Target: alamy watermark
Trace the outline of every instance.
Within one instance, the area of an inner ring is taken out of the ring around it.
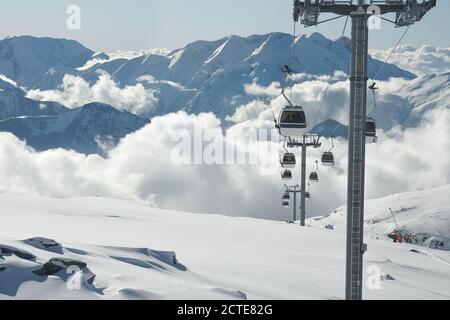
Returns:
[[[375,265],[371,265],[367,267],[367,272],[366,270],[367,275],[367,279],[366,283],[367,289],[372,290],[381,290],[382,276],[381,269],[379,266]]]
[[[371,4],[367,9],[367,13],[369,16],[367,21],[367,25],[370,31],[371,30],[380,30],[382,27],[381,10],[379,6]]]
[[[81,28],[81,8],[77,5],[69,5],[66,10],[66,15],[67,13],[68,17],[66,21],[66,25],[67,29],[72,30],[80,30]]]
[[[238,133],[240,135],[224,134],[221,128],[210,128],[206,129],[199,126],[194,126],[193,130],[183,129],[179,129],[174,131],[171,136],[171,140],[174,144],[170,151],[170,160],[173,165],[244,165],[257,166],[262,175],[271,175],[279,171],[279,157],[278,159],[280,138],[277,129],[248,129]]]

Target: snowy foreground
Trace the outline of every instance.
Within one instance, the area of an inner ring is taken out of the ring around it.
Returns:
[[[310,219],[306,228],[279,222],[211,215],[190,214],[153,209],[131,201],[100,198],[85,198],[61,200],[0,193],[1,218],[0,229],[0,299],[261,299],[344,299],[345,237],[345,219],[342,207],[329,217]],[[392,207],[397,213],[399,225],[406,230],[440,234],[444,238],[449,236],[450,216],[450,186],[428,191],[394,196],[368,202],[368,216],[367,241],[369,250],[365,257],[365,265],[371,271],[379,269],[382,275],[367,274],[366,278],[372,290],[365,288],[365,299],[450,299],[450,251],[430,249],[425,241],[422,245],[394,244],[385,235],[395,228],[386,208]],[[56,243],[36,237],[52,238]]]

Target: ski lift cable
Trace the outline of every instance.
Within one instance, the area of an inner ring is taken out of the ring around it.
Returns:
[[[409,24],[405,31],[400,38],[393,49],[390,53],[385,61],[376,74],[374,78],[374,80],[377,79],[377,78],[384,69],[384,68],[392,57],[396,52],[401,43],[411,27]]]
[[[332,146],[332,148],[328,151],[331,152],[335,147],[334,140],[333,136],[331,136]]]
[[[345,33],[349,18],[349,16],[347,16],[346,19],[344,26],[343,33],[342,31],[341,39],[344,38]]]
[[[401,43],[408,32],[411,26],[412,25],[409,25],[398,41],[393,49],[376,74],[374,78],[375,80],[383,70],[384,68],[395,53]],[[374,108],[367,114],[369,115],[373,113],[373,112],[377,107],[375,91],[372,88],[374,103]],[[330,137],[332,137],[339,127],[339,123],[338,123],[335,128],[330,135]],[[373,88],[375,84],[375,81],[372,85]]]
[[[373,101],[374,105],[370,112],[368,112],[367,116],[370,116],[377,108],[376,91],[379,88],[375,87],[376,83],[374,82],[369,88],[372,92]]]
[[[293,71],[295,68],[295,51],[296,33],[296,22],[294,19],[293,28],[293,40],[291,50],[291,56],[292,60],[291,65]],[[294,99],[293,98],[293,87],[294,87],[293,83],[292,83],[290,95],[290,100]]]
[[[324,92],[324,94],[321,100],[322,100],[321,104],[319,109],[318,118],[316,122],[318,122],[322,115],[324,104],[325,106],[325,101],[327,97],[331,84],[331,79],[330,79]],[[345,21],[341,37],[341,39],[344,38],[348,23],[349,17],[347,16]],[[335,128],[333,130],[331,135],[329,136],[333,135],[338,128],[339,126],[339,124],[337,124]]]
[[[397,230],[399,230],[397,222],[393,211],[392,208],[389,208],[390,212],[392,216]]]
[[[373,81],[372,85],[368,88],[371,89],[373,98],[374,106],[367,115],[369,116],[377,109],[376,92],[377,88],[375,86],[376,82],[375,81],[380,74],[384,69],[384,68],[392,57],[396,52],[401,43],[408,32],[411,26],[412,25],[409,25],[396,44],[376,74],[374,78],[374,83]]]

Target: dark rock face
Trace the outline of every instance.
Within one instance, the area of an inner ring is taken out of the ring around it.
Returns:
[[[52,258],[47,262],[40,268],[36,270],[33,271],[34,274],[41,276],[55,275],[57,273],[70,267],[77,267],[81,269],[86,268],[87,264],[83,262],[75,260],[62,258]]]
[[[8,268],[1,266],[0,267],[0,272],[2,272],[6,270]]]
[[[23,241],[25,243],[36,248],[52,252],[62,253],[62,245],[54,240],[40,237],[36,237],[28,239],[27,239]]]
[[[39,116],[17,117],[4,120],[0,122],[0,131],[9,132],[13,134],[18,138],[26,141],[28,145],[39,151],[61,148],[72,150],[85,154],[97,154],[103,156],[107,156],[107,149],[111,148],[127,135],[140,129],[149,123],[149,120],[142,118],[130,113],[117,110],[111,106],[100,103],[90,103],[79,108],[70,110],[60,114],[52,116]]]
[[[0,245],[0,255],[15,255],[20,258],[26,260],[33,260],[37,257],[32,254],[23,250],[18,249],[13,247]]]
[[[79,268],[83,273],[85,277],[86,281],[91,286],[94,282],[96,275],[89,270],[86,263],[77,260],[64,258],[53,258],[44,264],[38,269],[31,272],[39,276],[51,276],[56,274],[62,271],[66,271],[67,275],[68,274],[72,273],[67,269],[72,268]]]

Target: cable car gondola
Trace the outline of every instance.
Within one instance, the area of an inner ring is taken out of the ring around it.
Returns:
[[[289,208],[290,204],[290,202],[288,201],[284,201],[283,200],[282,205],[284,208]]]
[[[290,201],[290,197],[289,193],[285,193],[282,198],[283,201]]]
[[[328,151],[323,153],[321,161],[324,166],[334,166],[335,164],[334,153],[333,155],[332,151],[334,148],[334,141],[333,137],[331,137],[332,143],[332,148]]]
[[[310,175],[309,180],[312,182],[319,182],[319,180],[317,172],[312,172]]]
[[[330,151],[323,153],[321,161],[324,166],[334,166],[335,164],[334,154]]]
[[[284,170],[281,175],[282,179],[285,180],[291,180],[293,177],[292,172],[289,170]]]
[[[334,166],[335,164],[334,156],[332,152],[324,152],[322,158],[322,164],[325,166]]]
[[[279,131],[281,136],[286,137],[302,137],[307,127],[306,118],[305,112],[301,106],[287,106],[281,110],[278,123]]]
[[[374,119],[370,117],[368,117],[366,121],[366,139],[367,143],[375,143],[377,142],[376,129],[376,123]]]
[[[305,198],[307,199],[311,199],[311,186],[309,182],[308,184],[308,191],[305,192]]]
[[[309,180],[312,182],[319,182],[319,179],[317,171],[318,171],[318,161],[316,161],[316,170],[312,172],[311,173],[309,177]]]
[[[296,159],[295,154],[291,153],[285,153],[282,157],[280,163],[282,167],[287,169],[291,169],[295,168],[296,164]]]

